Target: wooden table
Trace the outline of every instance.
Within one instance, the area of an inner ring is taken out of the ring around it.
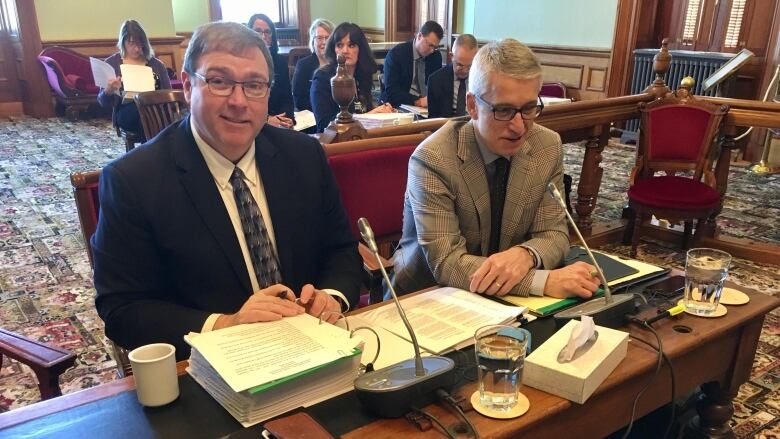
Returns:
[[[707,432],[708,437],[727,437],[731,432],[727,424],[733,411],[731,402],[741,384],[748,380],[765,314],[780,305],[779,299],[741,288],[751,297],[750,303],[742,306],[729,306],[726,317],[710,319],[686,315],[657,322],[654,326],[662,338],[665,351],[673,363],[676,377],[677,396],[683,395],[701,384],[707,397],[699,411],[701,428],[691,430],[691,434]],[[537,437],[602,437],[628,424],[632,400],[655,371],[657,354],[644,344],[634,341],[629,343],[627,357],[584,405],[580,405],[526,386],[521,389],[531,402],[530,411],[520,418],[508,421],[491,420],[472,411],[467,414],[484,438]],[[257,429],[245,430],[206,396],[191,399],[183,392],[182,397],[167,407],[174,415],[157,415],[161,409],[139,409],[132,394],[134,383],[132,377],[0,414],[0,437],[4,428],[21,427],[37,421],[52,428],[48,433],[56,436],[58,423],[70,429],[76,424],[102,421],[122,424],[129,400],[137,423],[136,429],[152,428],[145,424],[156,424],[154,432],[160,433],[160,422],[169,423],[164,430],[180,432],[182,438],[199,428],[212,433],[241,435],[245,431],[256,437]],[[346,434],[345,438],[395,438],[405,436],[440,438],[442,433],[434,430],[422,434],[403,419],[386,419],[373,421]],[[637,409],[637,418],[668,403],[671,399],[669,369],[664,365],[659,375],[640,400]],[[445,408],[433,405],[426,408],[448,425],[458,420]],[[123,410],[121,404],[104,404],[94,413],[89,409],[104,400],[126,395]],[[655,344],[655,338],[643,329],[631,327],[631,338],[641,338]],[[367,416],[358,409],[354,412],[337,413],[330,408],[327,413],[344,418]],[[207,420],[192,414],[198,412],[197,404],[208,405],[211,414]],[[460,392],[469,395],[475,390],[475,384],[467,384]],[[127,429],[118,425],[119,431],[113,436],[121,438]],[[66,422],[55,417],[64,412],[73,414],[66,417]],[[184,363],[179,363],[179,373],[184,374]],[[153,422],[138,422],[156,417]],[[181,379],[192,380],[184,375]]]

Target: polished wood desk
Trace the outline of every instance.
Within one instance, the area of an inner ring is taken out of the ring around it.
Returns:
[[[147,436],[164,432],[165,437],[192,437],[193,432],[199,432],[198,438],[227,435],[233,437],[257,437],[260,426],[244,429],[183,372],[184,363],[179,363],[182,396],[176,401],[160,409],[143,409],[136,402],[132,377],[0,414],[0,435],[46,426],[46,434],[73,437],[88,430],[90,423],[101,424],[101,432],[111,432],[114,437],[143,433]],[[662,337],[665,351],[674,364],[678,397],[702,384],[707,398],[700,411],[704,426],[708,428],[710,438],[729,433],[728,422],[732,412],[731,399],[735,396],[740,385],[748,380],[765,314],[780,305],[780,299],[743,289],[751,298],[750,304],[728,307],[728,314],[724,318],[708,319],[687,315],[674,319],[665,319],[653,325]],[[583,406],[526,386],[522,390],[532,403],[529,412],[516,420],[500,421],[488,419],[472,411],[467,414],[484,438],[536,437],[602,437],[628,424],[632,400],[654,372],[658,354],[639,342],[630,342],[627,357]],[[360,411],[353,394],[340,397],[328,407],[313,410],[320,420],[330,417],[340,423],[345,438],[395,438],[402,435],[437,438],[442,436],[436,429],[422,434],[403,419],[377,420]],[[668,403],[671,399],[669,371],[665,364],[659,375],[640,400],[637,409],[637,418]],[[458,419],[444,408],[433,405],[427,408],[447,425]],[[643,329],[631,327],[631,338],[641,338],[655,344],[655,338]],[[539,319],[531,324],[536,326],[535,330],[546,331],[545,325],[555,325],[551,319]],[[459,393],[471,395],[476,384],[466,384]]]

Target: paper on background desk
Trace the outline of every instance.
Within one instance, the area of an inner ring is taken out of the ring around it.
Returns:
[[[90,63],[95,85],[101,88],[106,88],[108,85],[108,81],[116,78],[115,72],[112,66],[104,61],[90,56]]]
[[[426,118],[428,117],[428,108],[424,107],[417,106],[411,105],[403,104],[398,107],[410,113],[413,113]]]
[[[120,64],[120,70],[122,77],[122,82],[125,92],[145,92],[155,90],[155,81],[153,71],[151,67],[138,65],[126,64]]]
[[[316,125],[316,121],[314,113],[309,110],[305,110],[294,113],[296,122],[293,129],[297,131],[301,131]]]
[[[402,304],[421,347],[435,354],[440,354],[459,347],[465,342],[471,343],[476,329],[486,325],[512,323],[526,311],[525,307],[511,306],[505,305],[471,292],[449,287],[445,287],[429,291],[403,300]],[[390,302],[380,307],[360,314],[361,318],[406,340],[411,339],[401,319],[394,304]]]

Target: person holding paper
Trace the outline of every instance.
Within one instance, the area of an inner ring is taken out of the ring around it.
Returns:
[[[421,143],[410,158],[404,209],[402,238],[394,256],[394,286],[399,293],[412,292],[436,284],[460,288],[487,295],[537,295],[590,297],[600,285],[593,266],[581,262],[559,269],[569,248],[568,226],[562,209],[546,192],[550,182],[563,189],[563,154],[560,135],[534,123],[543,108],[538,97],[541,86],[541,65],[529,48],[515,39],[504,39],[486,45],[478,51],[470,68],[466,108],[472,120],[453,119]]]
[[[452,46],[452,62],[444,67],[431,74],[428,80],[428,117],[432,118],[441,117],[456,117],[466,115],[466,94],[468,87],[468,75],[471,64],[478,48],[476,38],[470,34],[460,34]]]
[[[295,70],[293,75],[292,88],[295,104],[297,110],[312,110],[310,98],[310,93],[312,78],[315,71],[321,67],[327,65],[328,61],[325,54],[326,43],[334,28],[334,24],[325,19],[319,18],[313,21],[309,29],[309,47],[312,52],[310,56],[301,59],[296,63]]]
[[[373,76],[377,69],[376,62],[365,35],[359,26],[353,23],[344,22],[337,26],[326,44],[325,53],[329,63],[315,71],[310,92],[310,96],[314,115],[317,122],[317,132],[322,132],[339,113],[339,107],[333,99],[330,80],[336,74],[337,56],[344,56],[346,71],[355,78],[357,92],[355,98],[350,106],[350,113],[386,113],[394,111],[388,103],[375,107],[372,94]]]
[[[442,26],[434,21],[427,21],[421,27],[414,39],[397,45],[388,52],[384,64],[384,82],[385,86],[382,99],[397,107],[403,104],[427,108],[427,94],[426,85],[430,75],[442,67],[442,56],[437,48],[444,35]]]
[[[204,25],[195,30],[186,52],[182,80],[191,115],[164,130],[151,143],[135,149],[103,168],[100,180],[101,213],[97,230],[92,239],[97,311],[106,324],[106,335],[125,349],[160,341],[176,345],[178,359],[186,358],[190,350],[182,337],[191,331],[202,332],[243,323],[274,320],[307,312],[318,317],[324,311],[338,312],[358,303],[362,264],[336,185],[320,143],[310,136],[267,124],[269,89],[274,70],[270,53],[258,34],[237,23],[217,22]],[[326,321],[336,321],[337,314],[326,314]]]
[[[284,128],[291,128],[295,125],[294,114],[294,105],[292,96],[289,72],[286,58],[278,53],[278,41],[275,27],[272,20],[264,14],[255,14],[249,20],[247,26],[259,34],[270,51],[275,70],[268,106],[268,124]]]
[[[114,125],[139,135],[141,139],[145,140],[138,110],[133,100],[124,100],[120,65],[125,64],[151,67],[154,76],[155,84],[155,89],[170,89],[171,85],[165,66],[160,60],[154,57],[154,52],[143,28],[140,23],[135,20],[127,20],[121,25],[117,45],[119,52],[112,55],[105,60],[114,70],[117,76],[114,80],[109,80],[107,86],[100,91],[97,99],[100,105],[105,108],[112,108],[112,120]]]

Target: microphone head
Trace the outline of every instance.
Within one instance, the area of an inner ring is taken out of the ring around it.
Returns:
[[[362,239],[373,252],[378,252],[378,248],[376,244],[374,234],[372,229],[367,219],[361,216],[357,223]]]
[[[553,182],[549,182],[547,188],[550,193],[553,197],[557,198],[561,197],[561,195],[559,191]]]

